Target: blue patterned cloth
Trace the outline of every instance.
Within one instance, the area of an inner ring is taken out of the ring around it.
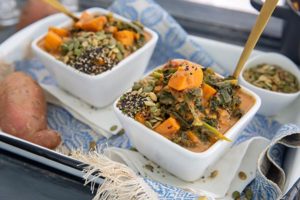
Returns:
[[[168,13],[152,0],[117,0],[110,8],[113,12],[117,13],[133,20],[139,20],[148,27],[156,31],[159,35],[159,41],[156,48],[148,69],[161,64],[172,58],[185,58],[206,66],[210,66],[215,63],[208,54],[204,51],[200,45],[189,39],[187,34]],[[61,132],[64,147],[71,150],[79,148],[88,151],[90,147],[90,143],[94,141],[100,149],[106,145],[130,149],[131,146],[128,137],[124,134],[119,134],[109,139],[100,136],[91,129],[88,125],[84,124],[75,118],[67,111],[63,108],[49,103],[48,108],[48,121],[50,128]],[[284,152],[287,146],[282,144],[277,144],[276,142],[286,136],[300,132],[299,128],[294,125],[286,125],[282,126],[277,122],[257,114],[234,144],[236,145],[256,136],[262,136],[272,141],[273,146],[269,149],[267,161],[274,167],[274,163],[281,167],[283,159]],[[257,171],[255,180],[249,186],[254,192],[254,200],[267,199],[277,199],[280,194],[282,188],[270,181],[260,167]],[[36,60],[21,61],[16,63],[16,69],[27,73],[40,83],[50,85],[54,85],[55,81],[49,74],[42,64]],[[196,195],[185,191],[178,188],[163,184],[157,182],[149,179],[144,179],[158,194],[160,199],[171,200],[175,199],[180,200],[188,200],[197,199]]]
[[[214,61],[204,50],[201,46],[188,37],[188,35],[178,23],[168,13],[152,0],[116,0],[110,8],[110,10],[114,12],[132,20],[137,20],[141,21],[144,25],[150,28],[155,31],[159,35],[159,39],[157,44],[153,55],[149,65],[150,69],[156,66],[158,66],[166,62],[167,60],[177,58],[184,58],[193,61],[206,67],[214,65]]]
[[[254,195],[253,199],[258,200],[262,199],[273,200],[277,199],[281,197],[284,186],[285,180],[285,174],[282,169],[282,165],[284,161],[284,154],[287,148],[300,148],[300,127],[293,124],[285,124],[278,129],[272,140],[267,151],[263,153],[258,161],[258,168],[256,173],[256,177],[252,183],[248,187],[252,190]],[[290,192],[295,192],[296,189],[300,194],[299,181],[290,189]],[[294,199],[293,197],[289,199]]]

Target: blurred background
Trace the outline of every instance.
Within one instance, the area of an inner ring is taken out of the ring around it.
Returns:
[[[190,34],[239,45],[244,45],[252,26],[254,23],[262,2],[261,0],[169,0],[156,0],[159,4],[171,14]],[[278,7],[263,34],[256,48],[268,51],[282,52],[292,58],[295,62],[300,63],[300,38],[297,36],[300,30],[300,12],[295,10],[299,9],[299,6],[290,7],[290,3],[297,0],[280,0]],[[55,12],[52,8],[45,6],[41,0],[0,0],[0,43],[15,32],[20,29],[39,19]],[[114,0],[61,0],[62,3],[72,11],[79,11],[91,7],[100,7],[107,8]],[[190,12],[185,12],[187,10]]]

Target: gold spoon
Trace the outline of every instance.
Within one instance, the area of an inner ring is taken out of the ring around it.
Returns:
[[[262,8],[261,9],[260,13],[257,18],[255,25],[253,27],[246,43],[243,51],[240,57],[237,65],[234,72],[233,77],[237,79],[238,78],[240,73],[256,44],[262,33],[272,14],[275,9],[278,2],[278,0],[266,0]]]
[[[56,0],[42,0],[46,3],[50,5],[57,10],[63,13],[73,19],[75,22],[79,20],[80,19],[76,16],[66,8],[61,3]]]

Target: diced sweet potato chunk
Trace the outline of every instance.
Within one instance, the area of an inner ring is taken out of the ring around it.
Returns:
[[[175,118],[171,117],[170,117],[154,129],[157,132],[166,137],[170,139],[171,138],[172,138],[175,133],[176,135],[176,132],[180,129],[180,125],[179,124],[176,120]]]
[[[125,30],[121,31],[119,31],[114,34],[114,37],[120,42],[124,45],[131,46],[134,44],[135,38],[135,33],[131,31]]]
[[[196,88],[201,86],[203,79],[203,73],[201,68],[197,66],[182,66],[178,68],[178,69],[172,76],[169,81],[168,84],[169,87],[174,89],[180,91],[187,89]]]
[[[116,26],[110,26],[105,29],[106,31],[114,34],[115,33],[119,30],[118,29]]]
[[[211,86],[207,84],[204,83],[202,88],[203,90],[203,95],[204,99],[208,100],[217,92],[216,89],[215,89]]]
[[[97,32],[103,30],[104,25],[106,24],[107,20],[105,16],[99,16],[101,17],[94,18],[90,20],[88,20],[84,22],[83,22],[81,27],[83,30]]]
[[[50,31],[54,32],[55,33],[61,37],[65,37],[69,35],[69,31],[67,29],[54,27],[50,27],[49,30]]]
[[[92,19],[93,18],[92,15],[91,15],[87,12],[83,12],[80,17],[80,20],[79,21],[75,23],[75,27],[78,28],[82,28],[82,24],[87,21]]]
[[[145,119],[143,115],[141,113],[137,113],[135,116],[135,120],[143,124],[145,123]]]
[[[107,22],[107,18],[104,16],[94,17],[87,12],[83,12],[81,15],[80,19],[79,21],[75,23],[75,27],[87,31],[97,32],[103,30],[104,26]]]
[[[56,51],[61,45],[63,41],[61,37],[57,34],[51,31],[49,31],[45,37],[44,40],[44,46],[46,50],[51,51]]]
[[[191,131],[187,131],[186,136],[187,134],[188,139],[194,143],[197,144],[201,143],[200,139],[196,136],[196,134]]]

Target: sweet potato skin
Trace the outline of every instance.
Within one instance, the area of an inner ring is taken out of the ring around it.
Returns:
[[[61,140],[60,134],[53,130],[47,129],[36,132],[32,135],[25,135],[24,139],[28,141],[36,144],[50,149],[54,149],[60,144]]]
[[[20,138],[32,141],[37,144],[41,144],[44,143],[37,138],[35,138],[37,132],[42,131],[47,129],[47,125],[46,112],[47,106],[45,98],[42,89],[32,78],[25,74],[21,72],[14,72],[6,77],[4,80],[0,82],[0,126],[1,130],[5,132]],[[54,140],[53,134],[46,133],[53,136],[48,138],[48,140],[57,141],[56,136]],[[52,147],[55,145],[48,145],[44,147]]]
[[[1,83],[0,90],[0,125],[2,130],[15,136],[20,137],[24,136],[26,134],[31,134],[36,132],[47,128],[46,115],[46,102],[43,93],[42,89],[28,76],[21,72],[16,72],[6,77]]]

